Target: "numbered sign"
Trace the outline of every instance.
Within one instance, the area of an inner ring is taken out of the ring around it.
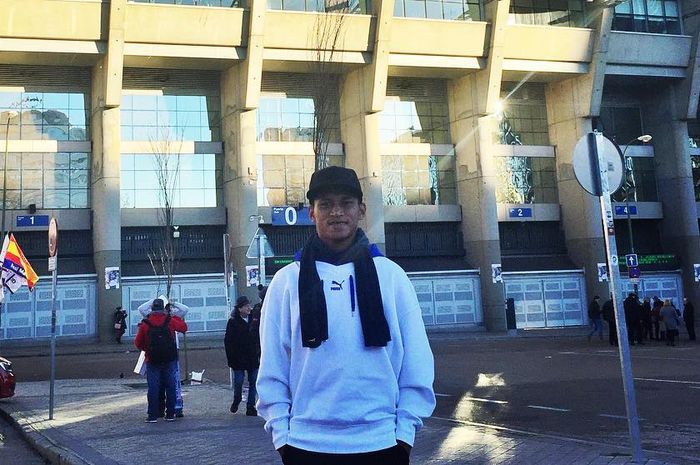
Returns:
[[[309,217],[309,207],[304,207],[300,209],[290,206],[284,206],[282,207],[272,207],[272,226],[302,226],[313,225],[313,223]]]
[[[615,215],[621,216],[625,216],[627,215],[629,210],[629,215],[633,216],[637,215],[637,206],[635,205],[616,205],[615,208]]]
[[[509,218],[531,218],[532,216],[532,208],[525,207],[523,208],[510,208],[509,211]]]
[[[16,217],[16,227],[26,227],[49,226],[49,215],[22,215]]]

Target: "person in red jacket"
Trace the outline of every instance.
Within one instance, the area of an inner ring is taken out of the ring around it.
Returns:
[[[177,350],[175,344],[175,332],[187,332],[187,325],[182,319],[165,313],[164,303],[162,299],[154,299],[151,313],[139,324],[135,342],[136,349],[145,351],[145,358],[147,363],[146,370],[148,389],[147,397],[148,405],[147,423],[153,423],[157,422],[159,407],[159,393],[161,386],[165,386],[166,398],[166,421],[175,421],[175,405],[176,387],[174,383],[174,373],[177,362]],[[167,324],[167,331],[163,327]]]

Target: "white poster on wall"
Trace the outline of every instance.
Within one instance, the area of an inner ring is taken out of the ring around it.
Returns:
[[[247,287],[252,287],[257,286],[259,281],[258,272],[258,265],[251,265],[246,267],[246,277]]]
[[[111,288],[119,289],[120,285],[120,271],[119,267],[105,267],[105,289],[113,289]]]

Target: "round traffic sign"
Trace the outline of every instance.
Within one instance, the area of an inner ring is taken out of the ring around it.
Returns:
[[[595,137],[597,153],[602,155],[605,162],[605,166],[601,166],[601,172],[607,172],[608,190],[610,195],[615,192],[622,186],[624,178],[624,165],[621,152],[615,143],[600,133],[593,133]],[[574,148],[573,159],[573,168],[576,178],[579,183],[585,190],[593,195],[599,195],[596,191],[596,181],[593,164],[591,158],[591,148],[588,146],[590,133],[581,137]]]
[[[49,257],[56,256],[57,252],[58,234],[57,219],[52,217],[49,225],[48,236],[48,241]]]

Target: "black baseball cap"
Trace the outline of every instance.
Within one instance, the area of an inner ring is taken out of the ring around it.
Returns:
[[[359,180],[355,171],[351,169],[337,166],[329,166],[313,173],[309,185],[309,189],[306,195],[311,204],[316,198],[325,193],[347,193],[357,198],[362,203],[363,194]]]

